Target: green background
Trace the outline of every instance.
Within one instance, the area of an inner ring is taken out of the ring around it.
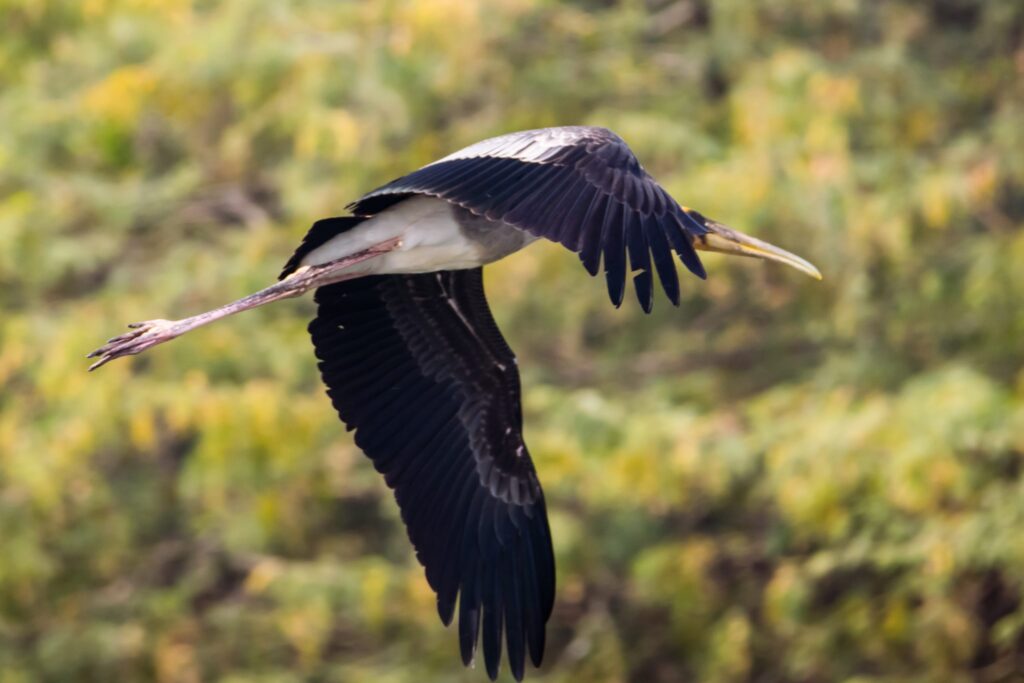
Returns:
[[[147,354],[88,374],[83,356],[131,321],[196,313],[269,284],[312,220],[335,214],[364,191],[478,139],[514,130],[560,124],[603,125],[617,131],[679,202],[809,258],[826,274],[820,284],[781,266],[708,255],[706,283],[686,275],[679,309],[660,297],[646,317],[630,294],[620,311],[564,248],[541,243],[487,270],[488,298],[524,369],[526,436],[546,489],[559,571],[546,663],[531,679],[554,681],[719,682],[1024,681],[1024,3],[996,1],[742,0],[440,0],[367,2],[252,0],[0,0],[0,683],[45,681],[283,683],[298,681],[484,681],[483,669],[462,670],[454,631],[443,629],[387,489],[338,422],[321,387],[305,328],[313,302],[288,301],[216,324]]]

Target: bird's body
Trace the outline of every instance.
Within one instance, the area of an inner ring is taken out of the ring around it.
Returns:
[[[512,675],[522,679],[526,654],[539,667],[555,592],[554,558],[542,489],[523,438],[519,377],[515,357],[495,324],[484,295],[481,267],[544,237],[575,251],[591,275],[603,270],[612,303],[621,304],[628,274],[644,311],[652,307],[655,274],[670,302],[678,304],[680,289],[673,254],[694,274],[706,277],[696,249],[728,252],[782,262],[820,278],[814,267],[799,257],[730,229],[680,205],[648,175],[622,140],[606,129],[575,126],[519,132],[480,142],[380,187],[350,205],[353,215],[315,222],[275,285],[218,309],[178,321],[148,321],[97,350],[95,368],[115,358],[137,353],[221,317],[315,288],[319,312],[309,328],[327,391],[343,422],[394,492],[415,551],[437,596],[439,616],[448,625],[458,611],[460,649],[464,663],[472,661],[480,638],[488,675],[496,677],[504,642]]]
[[[428,196],[417,195],[398,203],[331,238],[302,257],[299,265],[320,265],[351,255],[392,238],[401,238],[401,246],[377,258],[350,267],[347,272],[366,274],[392,274],[429,272],[473,268],[491,263],[515,252],[539,238],[501,221],[493,221],[444,200]]]

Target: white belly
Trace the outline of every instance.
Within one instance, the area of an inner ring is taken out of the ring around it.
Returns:
[[[397,237],[401,238],[401,245],[393,251],[354,266],[347,272],[358,272],[367,274],[412,273],[471,268],[483,265],[519,249],[535,240],[533,236],[501,223],[493,223],[494,230],[515,232],[511,245],[497,253],[486,244],[486,231],[473,231],[476,238],[470,237],[456,219],[455,208],[445,200],[420,195],[403,201],[368,219],[354,228],[333,238],[309,253],[302,261],[302,265],[321,264],[341,258]]]

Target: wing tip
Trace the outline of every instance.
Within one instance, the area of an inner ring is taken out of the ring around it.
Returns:
[[[699,257],[694,252],[694,263],[692,264],[684,262],[690,271],[691,272],[702,280],[707,280],[707,273],[703,264]]]
[[[473,665],[478,642],[479,628],[479,607],[473,607],[460,612],[459,623],[459,637],[461,658],[464,666],[469,667]],[[464,594],[460,599],[460,601],[464,599]]]
[[[454,618],[455,608],[455,600],[445,600],[438,594],[437,603],[437,608],[439,617],[442,623],[446,628],[450,626]]]

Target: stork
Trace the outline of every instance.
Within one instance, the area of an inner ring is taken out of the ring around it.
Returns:
[[[527,652],[535,667],[541,664],[555,593],[555,566],[543,492],[523,439],[520,385],[516,359],[492,317],[484,293],[481,268],[544,237],[576,253],[591,276],[603,269],[609,295],[616,307],[623,301],[627,273],[644,312],[652,308],[655,272],[668,299],[678,306],[680,291],[673,252],[693,275],[707,277],[696,250],[715,251],[781,262],[820,280],[818,269],[800,257],[731,229],[679,204],[646,172],[624,141],[606,128],[571,126],[517,132],[479,142],[375,189],[348,206],[351,215],[316,221],[284,268],[276,284],[225,306],[181,320],[155,320],[129,325],[131,329],[90,354],[93,370],[114,359],[138,353],[227,315],[316,289],[317,316],[309,326],[323,382],[339,416],[394,493],[416,555],[436,596],[439,617],[447,627],[458,609],[458,638],[463,664],[472,663],[479,640],[490,679],[497,677],[504,642],[511,674],[522,680]]]

